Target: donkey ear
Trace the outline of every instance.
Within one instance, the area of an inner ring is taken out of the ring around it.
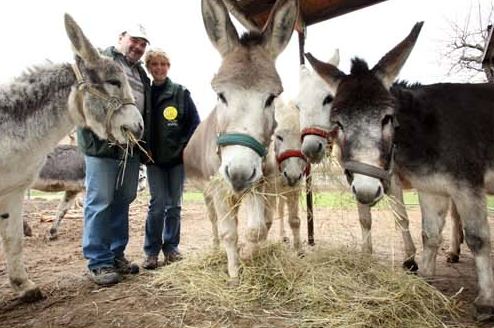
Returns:
[[[82,58],[85,63],[90,66],[96,63],[100,57],[98,52],[92,45],[83,33],[81,29],[75,21],[69,14],[65,14],[64,18],[65,22],[65,28],[68,36],[72,44],[75,54]]]
[[[333,64],[332,65],[337,67],[339,65],[340,59],[340,53],[338,48],[337,47],[334,51],[332,56],[328,61],[329,64]]]
[[[265,47],[274,59],[284,50],[290,40],[299,12],[299,7],[298,0],[277,0],[264,27],[263,32],[265,43]]]
[[[332,65],[333,64],[323,62],[317,59],[309,53],[304,54],[308,60],[311,64],[314,69],[321,78],[327,83],[328,83],[330,88],[335,92],[339,83],[344,76],[345,78],[345,74],[339,70],[336,66]]]
[[[417,40],[424,22],[423,21],[415,24],[408,36],[390,51],[376,64],[372,70],[377,77],[382,81],[386,88],[390,88],[409,56]]]
[[[231,20],[227,10],[222,0],[202,0],[202,15],[204,24],[209,38],[213,44],[222,56],[228,53],[231,49],[239,44],[239,38],[236,30]]]

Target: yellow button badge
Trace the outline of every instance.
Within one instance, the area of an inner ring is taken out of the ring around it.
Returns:
[[[178,112],[176,108],[172,106],[167,106],[163,111],[163,115],[166,120],[171,121],[176,119],[178,115]]]

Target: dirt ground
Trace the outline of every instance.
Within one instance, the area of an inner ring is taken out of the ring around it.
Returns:
[[[160,298],[149,297],[152,290],[145,287],[153,278],[153,273],[144,271],[135,276],[126,278],[121,284],[108,288],[101,288],[88,281],[81,246],[82,212],[81,208],[71,210],[63,221],[58,240],[48,241],[43,237],[49,228],[59,200],[30,199],[25,201],[24,215],[33,229],[33,236],[25,239],[25,261],[31,279],[41,287],[46,298],[33,304],[20,304],[9,286],[3,253],[0,251],[0,327],[171,327],[167,320],[166,309],[173,300],[164,296]],[[473,300],[476,294],[476,278],[471,254],[463,244],[460,263],[450,264],[445,262],[445,253],[448,247],[450,226],[448,221],[445,230],[445,241],[438,257],[437,278],[431,283],[447,295],[456,295],[463,302],[466,314],[462,322],[466,327],[476,327],[471,318]],[[316,208],[314,212],[315,224],[315,241],[359,247],[360,233],[356,210],[332,210]],[[184,255],[202,251],[211,245],[211,231],[204,204],[198,201],[184,203],[183,209],[181,249]],[[401,236],[395,229],[392,214],[387,210],[374,210],[373,232],[374,250],[376,256],[393,260],[396,266],[400,265],[403,258]],[[140,263],[143,256],[142,250],[144,225],[148,196],[142,193],[131,208],[130,241],[126,254],[129,258]],[[409,209],[412,234],[420,252],[420,213],[416,206]],[[278,238],[279,221],[275,221],[269,238]],[[302,228],[303,240],[307,240],[306,234],[305,211],[301,216],[303,220]],[[209,327],[207,320],[198,321],[197,327]]]

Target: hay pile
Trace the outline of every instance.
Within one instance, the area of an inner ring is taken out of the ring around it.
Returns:
[[[243,264],[240,285],[236,287],[229,287],[226,271],[226,255],[222,252],[189,258],[159,271],[151,286],[158,294],[177,297],[174,305],[163,309],[164,313],[175,318],[173,325],[196,327],[405,327],[447,327],[458,314],[456,304],[418,277],[404,273],[387,265],[380,264],[375,259],[347,249],[334,250],[319,246],[304,257],[298,257],[283,245],[270,245],[262,249],[261,254],[250,264]]]

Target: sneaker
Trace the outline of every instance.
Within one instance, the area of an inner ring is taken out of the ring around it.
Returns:
[[[139,266],[136,264],[131,262],[124,257],[126,256],[123,256],[119,257],[115,257],[114,261],[114,265],[117,272],[124,275],[129,274],[135,274],[139,273]]]
[[[151,270],[155,270],[158,266],[158,256],[147,256],[143,262],[142,266],[144,269]]]
[[[101,268],[90,269],[89,271],[90,277],[92,281],[99,285],[106,286],[113,285],[119,283],[121,280],[121,275],[112,267],[99,267]]]
[[[168,252],[164,253],[164,263],[165,265],[169,264],[183,260],[183,257],[180,252],[176,251],[171,251],[173,252]]]

